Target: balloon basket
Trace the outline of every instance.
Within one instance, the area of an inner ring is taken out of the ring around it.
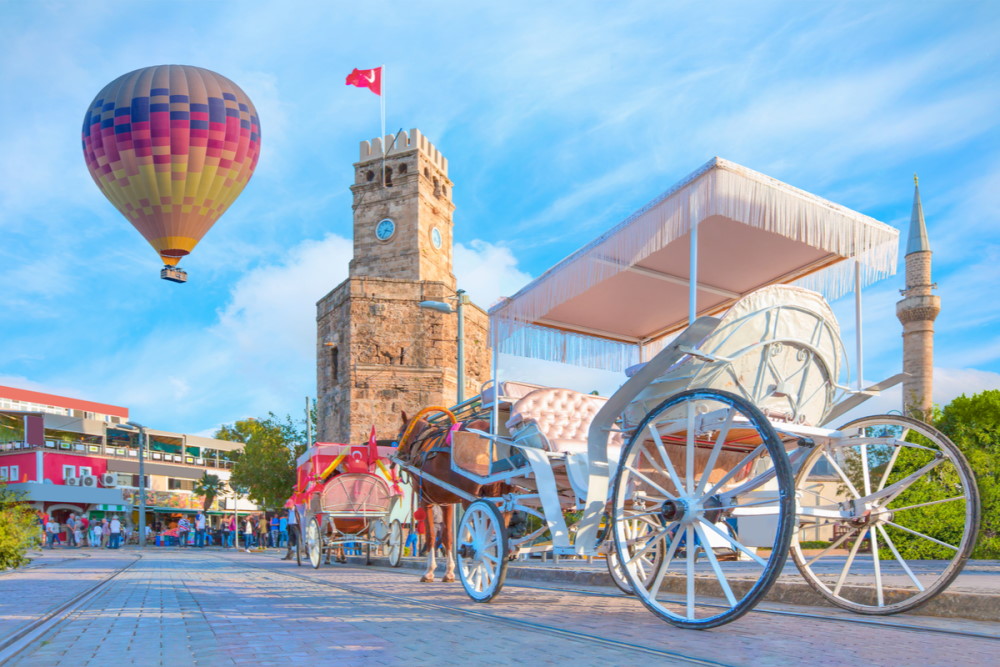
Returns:
[[[178,283],[185,283],[187,280],[187,273],[182,269],[176,267],[164,266],[160,273],[162,279]]]

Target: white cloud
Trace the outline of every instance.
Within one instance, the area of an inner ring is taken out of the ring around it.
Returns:
[[[480,240],[473,240],[467,245],[456,243],[454,247],[453,256],[454,271],[459,287],[466,290],[473,301],[482,308],[487,309],[500,297],[511,295],[531,280],[531,276],[517,267],[517,260],[508,246],[496,245]]]

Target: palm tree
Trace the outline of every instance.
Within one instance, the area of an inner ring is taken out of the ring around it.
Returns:
[[[216,475],[205,472],[199,480],[194,484],[193,491],[195,494],[203,497],[203,510],[207,511],[216,497],[226,491],[226,483]]]

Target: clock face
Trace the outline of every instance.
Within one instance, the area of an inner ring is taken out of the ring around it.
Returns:
[[[433,227],[431,231],[431,239],[433,244],[436,249],[440,249],[442,245],[442,235],[440,231],[437,227]]]
[[[395,231],[395,224],[391,219],[387,218],[382,220],[377,224],[375,232],[377,238],[382,241],[387,241],[392,237]]]

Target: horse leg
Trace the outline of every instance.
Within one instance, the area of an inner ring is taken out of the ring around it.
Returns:
[[[443,507],[443,511],[444,525],[442,539],[442,544],[445,550],[446,558],[446,571],[441,582],[448,583],[456,581],[455,572],[455,565],[453,535],[453,525],[455,505],[450,504]]]
[[[420,582],[434,582],[436,566],[434,542],[435,539],[433,525],[433,511],[431,505],[423,505],[425,512],[424,530],[425,528],[425,537],[429,546],[427,559],[427,570],[421,578]]]

